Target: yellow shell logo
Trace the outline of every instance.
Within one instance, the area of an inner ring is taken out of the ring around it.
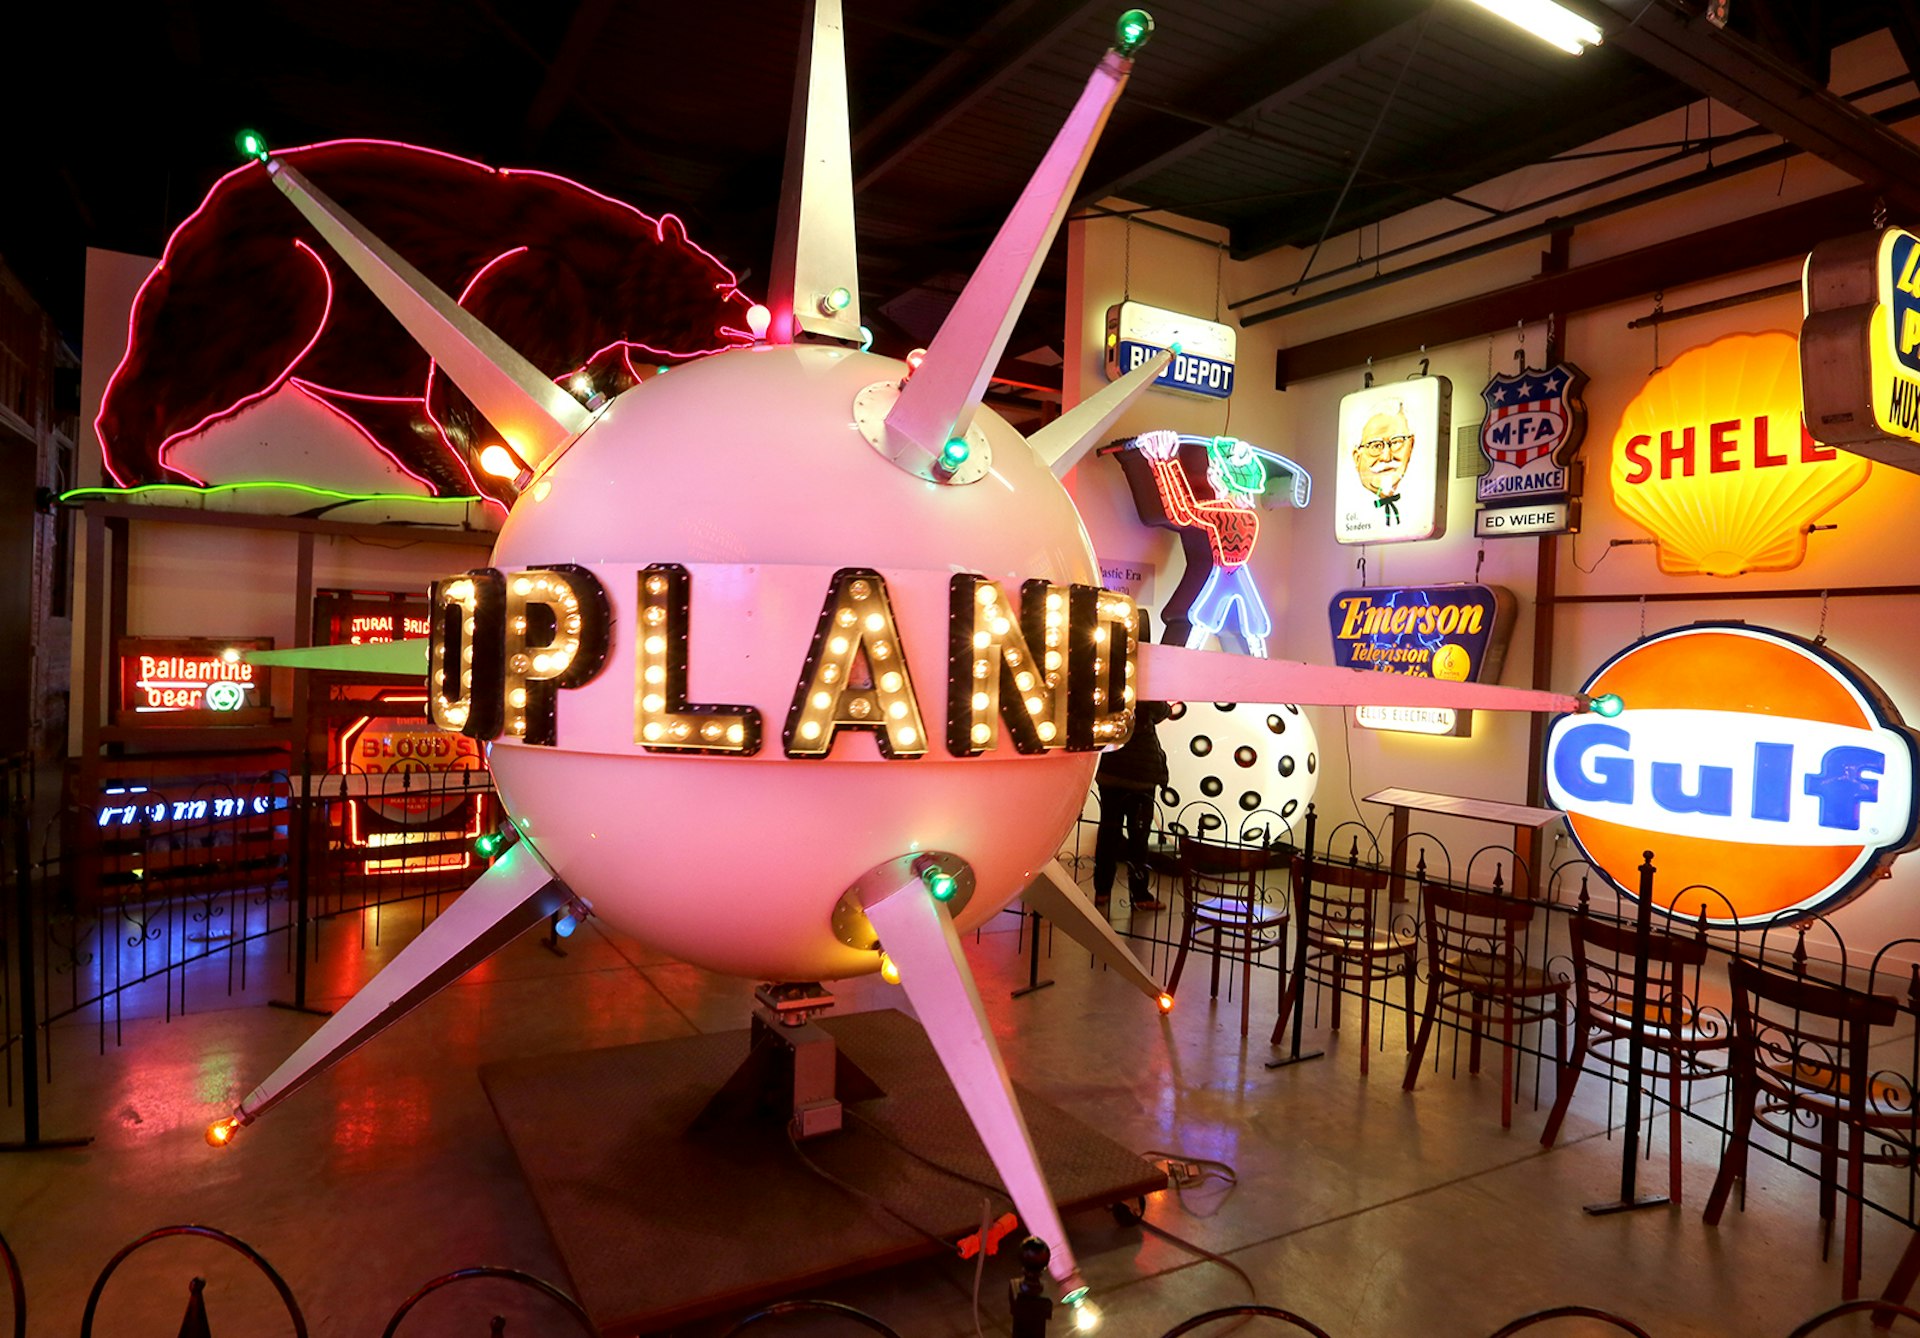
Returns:
[[[1610,467],[1612,498],[1621,512],[1657,538],[1660,569],[1667,574],[1728,576],[1796,567],[1805,556],[1806,525],[1861,486],[1871,471],[1871,461],[1815,442],[1803,429],[1798,340],[1786,332],[1729,336],[1684,354],[1650,378],[1626,409],[1614,437]]]

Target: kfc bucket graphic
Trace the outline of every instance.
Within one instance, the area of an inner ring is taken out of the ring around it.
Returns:
[[[1709,923],[1726,927],[1830,910],[1855,897],[1916,839],[1914,797],[1916,738],[1865,675],[1823,647],[1779,631],[1743,625],[1698,624],[1645,638],[1604,664],[1582,689],[1595,697],[1615,694],[1625,707],[1611,718],[1596,714],[1560,716],[1550,732],[1546,762],[1550,802],[1566,812],[1580,850],[1624,889],[1636,890],[1644,850],[1655,853],[1657,904],[1666,909],[1684,888],[1704,884],[1723,896],[1679,896],[1677,910],[1692,917],[1704,902]]]

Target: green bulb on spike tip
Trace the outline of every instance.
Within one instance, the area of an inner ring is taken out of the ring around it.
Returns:
[[[250,129],[244,129],[235,136],[235,144],[244,157],[265,162],[269,156],[266,141],[258,132]]]
[[[1154,20],[1146,10],[1131,9],[1121,15],[1116,25],[1115,47],[1122,56],[1132,57],[1149,41],[1154,30]]]
[[[1605,718],[1617,717],[1624,709],[1624,701],[1618,694],[1608,693],[1591,699],[1590,705],[1592,712]]]

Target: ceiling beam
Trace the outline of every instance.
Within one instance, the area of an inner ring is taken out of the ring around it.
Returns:
[[[552,61],[547,63],[542,83],[529,104],[521,132],[521,149],[529,152],[536,148],[581,83],[587,59],[595,49],[607,20],[617,7],[617,0],[578,0]]]
[[[1584,110],[1546,121],[1536,134],[1516,136],[1513,116],[1505,112],[1478,123],[1457,137],[1458,142],[1491,146],[1452,176],[1435,178],[1431,172],[1435,156],[1397,160],[1381,169],[1381,183],[1370,187],[1358,185],[1343,214],[1343,233],[1440,198],[1443,188],[1460,189],[1492,180],[1673,109],[1685,98],[1669,81],[1628,65],[1628,79],[1610,81],[1605,90],[1592,89],[1592,97],[1569,96],[1568,100]],[[1282,246],[1309,244],[1318,233],[1338,184],[1329,184],[1319,197],[1307,196],[1299,203],[1256,224],[1234,227],[1230,253],[1235,260],[1251,259]],[[1433,183],[1428,187],[1397,184],[1398,178],[1424,176]]]
[[[1910,75],[1920,80],[1920,0],[1888,0],[1888,27]]]
[[[1495,291],[1276,351],[1276,388],[1284,390],[1291,383],[1364,365],[1368,358],[1385,359],[1513,328],[1518,323],[1571,314],[1802,255],[1819,243],[1861,228],[1873,195],[1869,187],[1851,188],[1530,280]]]
[[[912,155],[928,139],[967,112],[1069,30],[1112,8],[1109,0],[1010,0],[975,37],[943,58],[931,70],[857,132],[851,146],[859,174],[854,182],[858,196]]]
[[[1084,178],[1091,185],[1077,197],[1090,203],[1116,194],[1239,131],[1237,127],[1306,98],[1328,84],[1347,77],[1361,62],[1406,42],[1432,0],[1375,0],[1368,4],[1331,4],[1269,44],[1189,89],[1180,101],[1193,115],[1167,114],[1123,137],[1111,137],[1096,153]]]
[[[1764,126],[1872,188],[1909,215],[1920,214],[1920,147],[1862,112],[1747,39],[1720,28],[1666,0],[1587,0],[1586,7],[1604,24],[1606,41]]]

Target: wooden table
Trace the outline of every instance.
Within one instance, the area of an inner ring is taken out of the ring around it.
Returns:
[[[1396,788],[1388,788],[1369,794],[1364,801],[1390,806],[1392,810],[1390,857],[1390,900],[1404,900],[1405,844],[1409,831],[1409,813],[1413,811],[1513,826],[1517,843],[1523,833],[1538,830],[1563,816],[1558,810],[1490,800]]]

